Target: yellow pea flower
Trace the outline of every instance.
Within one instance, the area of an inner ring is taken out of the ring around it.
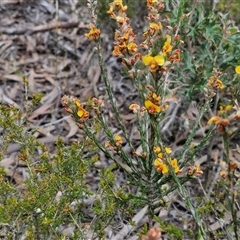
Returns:
[[[235,72],[238,74],[240,74],[240,65],[238,65],[237,67],[236,65]]]
[[[133,42],[131,42],[127,44],[127,48],[131,53],[135,53],[137,50],[137,44]]]
[[[178,163],[176,158],[175,158],[171,160],[171,165],[173,168],[175,173],[178,173],[180,169],[179,168]]]
[[[87,119],[89,116],[89,112],[85,110],[83,106],[79,100],[80,99],[75,99],[75,103],[77,107],[77,114],[80,118],[85,119]]]
[[[146,56],[142,56],[142,60],[143,62],[146,66],[150,66],[150,71],[152,72],[156,72],[156,71],[158,67],[159,66],[163,66],[165,62],[165,60],[163,56],[162,55],[158,55],[154,57],[153,57],[150,55],[144,55]]]
[[[171,52],[173,47],[172,46],[167,40],[164,44],[163,48],[162,49],[163,53],[167,53]]]
[[[163,163],[161,159],[158,158],[154,160],[154,166],[156,167],[157,171],[162,173],[164,174],[168,173],[169,170],[168,169],[167,165]]]
[[[144,104],[149,113],[153,114],[161,112],[161,107],[155,104],[151,101],[148,99],[146,100],[145,100]]]
[[[155,153],[160,153],[161,151],[161,150],[159,146],[155,146],[153,149]]]
[[[167,147],[165,147],[165,150],[167,154],[173,153],[172,152],[171,148]]]
[[[224,86],[221,80],[219,79],[215,76],[211,76],[208,81],[207,86],[208,86],[215,89],[223,89],[224,87]]]
[[[99,38],[100,34],[100,30],[92,26],[90,29],[89,33],[86,33],[85,36],[86,37],[90,40],[97,40]]]
[[[122,0],[114,0],[113,4],[116,9],[117,10],[121,9],[122,11],[126,11],[127,10],[127,6],[126,5],[124,6],[123,7]]]
[[[154,30],[155,31],[159,30],[160,29],[161,31],[162,27],[162,25],[159,21],[158,23],[150,23],[149,27],[150,25],[150,29]]]
[[[77,114],[80,118],[84,118],[85,119],[89,117],[89,112],[84,109],[82,105],[78,110],[77,113]]]
[[[207,124],[213,124],[226,126],[230,123],[229,122],[228,120],[223,118],[219,116],[215,116],[211,117],[208,121]]]
[[[158,158],[154,160],[154,166],[156,167],[157,171],[162,173],[165,174],[169,172],[169,168],[168,168],[167,164],[166,164],[159,158]],[[177,159],[172,159],[171,161],[171,165],[174,170],[175,173],[178,173],[180,169],[179,168],[178,164]]]
[[[122,145],[123,141],[121,136],[117,134],[114,136],[115,145],[116,144],[118,146]]]

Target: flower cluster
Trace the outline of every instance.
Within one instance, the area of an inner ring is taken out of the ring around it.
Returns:
[[[143,37],[146,39],[141,43],[141,46],[147,49],[152,48],[156,39],[157,38],[161,35],[162,29],[162,24],[160,21],[160,16],[159,12],[165,8],[164,4],[160,1],[156,0],[157,1],[147,1],[147,5],[149,12],[147,18],[148,22],[149,20],[149,25],[147,30],[143,33]]]
[[[123,0],[114,0],[110,5],[110,9],[108,10],[108,14],[109,14],[111,18],[115,19],[118,24],[118,28],[115,32],[114,40],[114,46],[113,55],[116,57],[122,57],[123,59],[123,63],[130,67],[134,65],[136,61],[140,58],[140,54],[137,53],[138,49],[138,47],[136,43],[135,44],[136,37],[129,23],[129,19],[126,14],[127,6],[123,6],[122,1]]]
[[[96,26],[92,24],[90,24],[89,26],[89,30],[90,29],[88,33],[85,34],[85,38],[86,37],[90,40],[96,40],[94,41],[98,40],[98,39],[100,35],[100,29],[96,28]]]
[[[171,148],[165,147],[163,152],[159,146],[155,146],[157,147],[154,147],[154,151],[157,155],[157,157],[154,161],[154,165],[156,168],[158,172],[165,174],[169,172],[169,165],[173,168],[175,173],[176,173],[180,172],[179,165],[178,167],[178,162],[176,158],[172,159],[170,156],[171,152],[172,152]]]
[[[134,103],[130,105],[129,108],[129,109],[133,111],[133,113],[137,114],[139,116],[144,116],[144,115],[147,111],[145,107],[142,107],[142,108],[137,104]]]
[[[75,104],[77,108],[77,115],[78,115],[80,119],[84,119],[84,120],[88,118],[89,116],[89,112],[85,110],[83,105],[81,103],[79,99],[75,99]]]
[[[105,148],[111,151],[116,151],[120,148],[123,143],[123,141],[122,137],[118,134],[117,133],[114,137],[113,141],[109,142],[111,141],[106,141],[105,144]]]
[[[222,82],[219,78],[222,74],[222,73],[218,71],[214,68],[213,70],[214,76],[211,76],[208,81],[207,86],[216,91],[218,89],[223,89],[224,87],[223,83]]]
[[[133,111],[134,113],[141,114],[138,116],[142,116],[147,112],[150,114],[156,114],[160,113],[168,108],[168,105],[166,104],[161,104],[161,97],[159,96],[155,93],[151,91],[150,91],[144,102],[144,107],[140,108],[140,106],[139,105],[134,103],[129,106],[129,109]]]
[[[92,107],[94,111],[97,115],[100,115],[101,114],[101,110],[103,106],[104,108],[104,101],[100,99],[94,98],[92,98]]]
[[[230,126],[231,128],[231,123],[239,119],[240,117],[240,110],[236,106],[234,107],[230,104],[223,107],[224,106],[220,106],[220,110],[217,113],[217,115],[213,116],[209,119],[208,124],[213,124],[217,125],[219,131],[224,132],[222,131],[227,131],[231,136]],[[236,110],[232,113],[230,115],[229,113],[232,109]]]
[[[86,37],[90,40],[98,41],[97,40],[99,39],[101,31],[96,27],[97,25],[96,21],[97,23],[96,17],[95,10],[97,6],[97,1],[87,0],[87,5],[89,9],[91,12],[92,21],[89,26],[89,32],[85,34],[85,38]]]
[[[208,124],[214,124],[218,126],[218,130],[221,131],[223,131],[229,123],[229,121],[227,119],[220,116],[214,116],[210,118],[208,122]]]
[[[151,91],[148,94],[148,95],[144,103],[144,104],[146,108],[150,114],[154,114],[159,113],[167,109],[168,107],[168,105],[166,104],[161,104],[161,97],[159,96],[155,93]]]
[[[221,169],[220,175],[222,178],[226,178],[228,176],[229,172],[233,171],[238,168],[240,167],[240,165],[237,161],[233,160],[230,160],[229,164],[228,164],[224,161],[221,160],[220,162],[220,166],[222,170]]]
[[[148,0],[147,4],[149,11],[148,17],[149,25],[147,30],[143,33],[143,37],[146,39],[139,45],[150,51],[146,56],[142,56],[142,61],[145,65],[150,67],[150,72],[155,73],[160,70],[163,72],[167,70],[167,66],[173,63],[180,61],[180,50],[181,49],[177,48],[178,44],[182,42],[179,38],[181,37],[177,33],[177,27],[173,28],[167,25],[167,29],[170,34],[162,35],[162,24],[160,21],[160,16],[159,11],[165,8],[163,1],[158,1]],[[174,37],[170,36],[173,35]]]
[[[155,93],[150,92],[150,94],[148,94],[148,98],[145,100],[144,104],[149,113],[153,114],[158,113],[162,112],[161,111],[161,108],[159,104],[160,104],[161,97],[159,96]]]
[[[201,165],[197,164],[195,165],[192,167],[193,166],[188,167],[187,172],[188,175],[191,176],[198,176],[203,174],[203,172],[200,168],[200,166]]]
[[[207,86],[212,88],[216,90],[217,89],[223,89],[224,87],[224,86],[221,80],[216,76],[211,76],[208,81]]]
[[[80,123],[81,123],[87,119],[88,119],[89,115],[89,112],[86,110],[85,109],[83,104],[81,104],[80,100],[76,98],[65,96],[63,96],[62,101],[61,99],[62,104],[65,108],[66,111],[70,113],[73,117],[78,118]]]

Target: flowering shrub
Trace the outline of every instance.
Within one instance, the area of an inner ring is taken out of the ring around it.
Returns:
[[[240,184],[236,173],[240,163],[231,158],[230,149],[231,140],[238,131],[238,127],[240,112],[238,104],[240,71],[239,60],[240,48],[234,41],[239,41],[238,30],[226,17],[210,13],[205,17],[201,15],[202,5],[197,5],[190,11],[190,5],[183,1],[176,1],[177,5],[169,13],[170,1],[156,0],[145,0],[148,13],[140,39],[132,27],[127,12],[128,6],[121,0],[111,0],[107,13],[117,26],[114,35],[112,56],[120,58],[128,77],[127,81],[132,81],[138,92],[138,102],[132,102],[127,108],[134,116],[135,131],[139,136],[139,143],[134,142],[129,126],[122,119],[110,82],[102,55],[101,32],[96,14],[98,7],[97,1],[87,0],[88,6],[92,21],[85,37],[94,42],[102,77],[106,88],[106,100],[93,95],[85,104],[75,96],[63,96],[61,102],[65,109],[72,117],[85,136],[83,141],[66,146],[60,137],[56,144],[56,154],[52,157],[42,144],[37,143],[41,153],[38,157],[40,163],[33,167],[30,160],[36,154],[34,144],[36,140],[27,136],[23,137],[23,130],[14,128],[15,124],[23,115],[15,109],[10,111],[2,107],[2,119],[10,118],[12,126],[1,124],[4,129],[11,128],[15,130],[6,135],[5,142],[16,141],[16,131],[19,139],[25,139],[24,144],[32,146],[32,152],[25,149],[19,154],[19,158],[27,164],[31,175],[26,184],[26,192],[20,195],[3,180],[1,191],[0,220],[6,224],[13,225],[21,215],[21,224],[25,226],[25,239],[57,238],[70,234],[63,233],[64,226],[73,227],[70,236],[76,239],[86,239],[90,234],[91,238],[106,239],[105,231],[119,216],[129,223],[126,227],[133,230],[139,222],[136,217],[138,212],[144,212],[143,216],[147,215],[146,224],[137,229],[137,233],[141,239],[161,239],[164,233],[174,239],[213,239],[226,235],[230,239],[239,239],[239,216]],[[181,119],[173,110],[173,117],[167,113],[186,101],[197,101],[198,114],[188,129],[187,137],[182,147],[176,151],[171,141],[164,138],[165,126],[174,126],[173,118]],[[194,231],[184,231],[157,216],[157,212],[171,207],[172,196],[182,200],[194,223]],[[99,172],[99,188],[97,193],[89,189],[85,183],[85,178],[100,158],[85,153],[94,151],[101,152],[106,156],[110,164]],[[221,159],[216,163],[220,169],[209,192],[209,174],[212,147],[214,140],[221,137],[223,145]],[[104,110],[107,104],[111,105],[118,126],[116,134],[104,114]],[[226,211],[231,220],[222,228],[209,227],[212,215],[219,219],[225,219]],[[201,151],[208,151],[207,167],[202,168],[201,162],[195,160]],[[118,185],[114,173],[115,169],[122,169],[126,183]],[[191,196],[188,186],[193,181],[201,190],[200,196]],[[205,128],[198,143],[194,145],[194,138],[203,123]],[[90,207],[86,207],[85,199],[94,196]],[[88,227],[84,227],[84,219],[92,217]],[[7,212],[12,212],[15,207],[19,211],[9,217]],[[129,233],[123,231],[121,237],[126,237]],[[4,212],[3,202],[8,202]],[[52,159],[54,164],[49,164],[48,159]],[[7,192],[7,201],[2,195]],[[231,237],[226,233],[232,229]],[[37,224],[30,224],[34,219]],[[51,181],[51,188],[47,183]]]
[[[157,1],[147,0],[148,15],[146,19],[146,29],[143,33],[143,42],[138,44],[137,36],[130,25],[130,21],[126,13],[127,7],[121,0],[116,0],[110,3],[108,13],[116,22],[118,27],[115,31],[112,56],[120,57],[128,72],[129,77],[137,87],[142,104],[132,103],[129,107],[135,115],[139,133],[141,137],[140,151],[136,150],[128,132],[127,126],[122,123],[118,111],[102,59],[100,41],[95,38],[103,79],[107,88],[107,93],[122,135],[114,135],[107,125],[101,112],[103,105],[96,104],[99,100],[91,101],[88,107],[96,112],[91,121],[81,121],[82,117],[72,112],[70,99],[69,104],[63,101],[64,105],[73,116],[88,137],[111,159],[126,173],[132,184],[138,186],[142,204],[148,206],[149,219],[153,218],[155,210],[158,206],[159,202],[164,203],[166,197],[173,189],[177,189],[178,193],[186,202],[196,222],[198,235],[207,238],[206,228],[200,218],[201,213],[194,209],[193,202],[189,200],[184,183],[195,177],[203,174],[199,164],[192,164],[194,156],[208,141],[214,131],[214,127],[210,128],[209,132],[204,136],[199,145],[189,158],[182,160],[183,154],[187,152],[197,128],[204,114],[209,108],[211,100],[226,87],[220,79],[222,73],[214,68],[218,61],[216,58],[212,65],[212,76],[210,69],[205,69],[204,78],[206,79],[201,85],[202,91],[205,96],[205,102],[202,107],[201,114],[197,119],[193,129],[183,149],[178,156],[172,156],[172,151],[161,136],[161,127],[166,111],[173,100],[179,101],[171,95],[173,83],[171,79],[174,72],[180,73],[180,69],[187,71],[192,66],[187,63],[184,69],[184,63],[190,56],[184,47],[185,41],[190,41],[180,36],[184,25],[189,28],[185,21],[187,17],[182,13],[184,5],[174,12],[176,19],[163,18],[165,7],[164,1]],[[209,119],[208,124],[216,124],[219,131],[225,132],[230,120],[222,117],[230,107],[226,106],[219,114]],[[93,120],[99,122],[108,140],[104,145],[98,140],[90,129]],[[115,157],[117,155],[128,166],[129,170],[121,165]],[[237,163],[229,163],[228,172],[237,168]],[[129,146],[130,152],[125,152],[123,148],[123,141]],[[96,9],[94,2],[89,1],[89,9]],[[166,183],[171,184],[171,188],[163,190],[162,186]],[[226,166],[219,176],[226,177]],[[92,26],[99,32],[94,22],[90,27],[92,32]],[[233,119],[238,120],[238,114],[234,113]],[[233,206],[232,211],[233,219],[236,212]],[[226,33],[224,41],[231,35]],[[181,52],[183,52],[183,65],[181,61]],[[181,77],[177,88],[181,88]],[[84,35],[92,40],[91,35]],[[238,66],[235,73],[239,73]],[[233,176],[228,180],[232,182]],[[211,36],[213,42],[215,36]],[[237,225],[237,219],[233,224]]]

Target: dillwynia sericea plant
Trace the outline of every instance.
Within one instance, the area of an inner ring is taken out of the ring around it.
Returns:
[[[149,225],[151,229],[156,208],[166,206],[169,194],[176,190],[185,202],[196,223],[196,236],[208,239],[200,214],[196,210],[183,184],[191,179],[203,174],[199,164],[193,164],[194,155],[205,145],[216,127],[223,134],[227,147],[230,125],[239,117],[239,109],[228,116],[228,112],[232,109],[232,105],[221,108],[217,115],[209,119],[210,128],[208,132],[203,138],[200,144],[190,151],[186,156],[186,152],[190,150],[191,143],[201,118],[207,110],[211,99],[223,89],[224,85],[220,79],[221,73],[214,68],[213,73],[204,89],[204,93],[206,98],[194,125],[183,148],[177,156],[173,155],[171,147],[165,144],[161,135],[162,122],[169,105],[177,103],[177,93],[171,89],[171,75],[181,63],[181,49],[184,44],[179,31],[184,16],[180,17],[178,25],[172,26],[168,18],[160,14],[165,9],[164,0],[146,0],[148,12],[146,29],[142,35],[142,42],[138,43],[137,35],[133,31],[126,13],[127,7],[121,0],[115,0],[110,3],[108,14],[115,21],[117,26],[115,31],[112,54],[117,58],[121,58],[123,64],[127,70],[129,81],[134,83],[139,94],[139,103],[133,102],[129,107],[129,111],[135,114],[135,123],[140,136],[140,147],[136,148],[128,128],[121,119],[115,98],[111,88],[101,51],[101,31],[98,27],[96,14],[97,2],[89,0],[88,5],[92,19],[89,30],[85,35],[88,39],[95,42],[102,78],[105,84],[107,99],[110,103],[119,128],[119,134],[113,133],[103,113],[104,105],[104,99],[90,98],[85,105],[78,98],[65,96],[62,99],[62,103],[88,138],[92,140],[100,150],[120,168],[124,171],[129,183],[133,186],[138,186],[138,195],[128,192],[124,197],[120,194],[116,195],[116,201],[126,201],[135,199],[142,204],[138,206],[147,206],[149,219]],[[237,165],[226,160],[221,176],[229,178],[229,186],[233,189],[232,174]],[[105,142],[99,142],[99,135],[107,137]],[[235,210],[232,208],[232,214],[236,224]],[[236,74],[240,73],[239,65],[236,69]],[[124,149],[127,144],[129,151]],[[233,198],[234,193],[229,191]]]

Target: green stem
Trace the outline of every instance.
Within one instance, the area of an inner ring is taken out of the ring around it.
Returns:
[[[236,240],[238,240],[238,222],[237,211],[235,208],[235,200],[234,185],[233,181],[234,177],[234,170],[231,169],[230,155],[230,151],[229,140],[226,130],[223,134],[223,136],[224,148],[226,153],[226,157],[225,161],[227,162],[228,166],[228,184],[229,184],[227,188],[227,194],[230,205],[230,209],[233,221],[233,226],[235,237]]]
[[[103,79],[110,102],[113,109],[114,114],[116,118],[116,119],[120,126],[122,131],[123,131],[124,137],[128,143],[132,151],[133,151],[134,148],[130,139],[128,136],[127,131],[125,126],[122,122],[120,117],[118,109],[114,100],[113,94],[111,89],[107,74],[107,71],[105,66],[103,57],[101,51],[101,44],[99,39],[97,47],[98,59],[99,64],[101,71],[101,75]]]
[[[88,126],[87,126],[85,122],[83,122],[84,131],[91,140],[95,143],[99,150],[103,152],[103,153],[117,164],[117,166],[118,166],[124,170],[128,176],[135,177],[135,180],[138,181],[141,179],[141,175],[140,174],[135,167],[134,164],[129,165],[132,166],[131,171],[132,169],[132,173],[129,172],[120,165],[112,155],[98,140],[94,134],[90,131]],[[125,160],[126,163],[131,163],[130,160],[130,159],[122,149],[123,148],[119,149],[120,153],[118,155],[122,158],[120,159]]]
[[[199,123],[207,109],[208,103],[208,101],[206,101],[201,109],[200,113],[199,114],[191,131],[190,132],[190,133],[184,145],[182,150],[179,154],[177,158],[180,159],[182,158],[185,152],[189,147],[192,142],[193,139],[196,133]],[[185,162],[184,163],[185,165]]]
[[[198,228],[197,239],[201,239],[201,237],[206,240],[208,239],[205,231],[203,226],[199,215],[196,209],[193,205],[192,202],[189,197],[184,186],[181,183],[175,173],[173,168],[170,165],[170,169],[173,179],[177,186],[178,190],[178,191],[180,195],[186,203],[192,215],[196,222]]]

